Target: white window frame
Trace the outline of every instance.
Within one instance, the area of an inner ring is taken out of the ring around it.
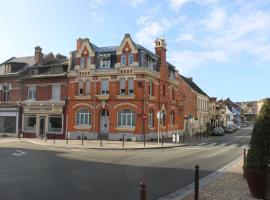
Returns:
[[[105,69],[111,68],[110,67],[110,58],[102,58],[100,64],[100,68]]]
[[[121,56],[121,65],[126,65],[126,56],[127,55],[123,54]],[[123,61],[124,61],[124,62],[123,63]]]
[[[119,111],[118,110],[117,117],[117,123],[118,127],[131,128],[135,127],[136,125],[136,113],[131,109],[123,109]]]
[[[88,95],[89,97],[91,90],[91,85],[90,80],[86,80],[85,82],[85,86],[86,90],[85,88],[86,92],[85,90],[86,95]]]
[[[83,82],[84,81],[80,80],[78,82],[78,95],[80,96],[84,95],[83,86]]]
[[[120,83],[120,95],[126,95],[125,82],[127,81],[123,78],[122,77],[119,81]]]
[[[32,86],[28,87],[28,100],[35,100],[36,98],[36,86]]]
[[[81,68],[84,68],[85,66],[85,57],[83,55],[80,59],[80,64]]]
[[[52,99],[56,100],[60,100],[61,94],[61,85],[57,84],[55,85],[53,85],[52,88]]]
[[[129,78],[128,81],[128,94],[130,95],[134,95],[134,79],[133,78]]]
[[[151,108],[151,110],[149,110],[148,117],[148,127],[153,128],[154,126],[154,112]]]
[[[103,80],[101,80],[101,94],[109,94],[109,80],[105,79]]]
[[[78,110],[75,115],[76,115],[75,118],[75,122],[76,126],[91,126],[91,119],[92,121],[91,116],[92,118],[91,114],[92,115],[90,111],[87,109],[83,109],[85,108]],[[82,112],[83,111],[85,112]]]
[[[4,84],[3,87],[3,101],[6,102],[10,101],[10,94],[11,88],[11,84]]]

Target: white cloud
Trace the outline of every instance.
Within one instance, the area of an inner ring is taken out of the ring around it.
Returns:
[[[143,4],[145,0],[129,0],[128,3],[134,7],[138,7],[136,6]]]
[[[225,12],[223,9],[215,8],[212,13],[211,13],[209,18],[205,21],[205,24],[209,29],[214,31],[223,28],[223,26],[225,22],[226,13]]]
[[[173,9],[179,9],[186,3],[192,0],[169,0],[170,7]]]
[[[194,39],[193,35],[188,33],[181,33],[183,34],[179,34],[176,39],[176,41],[193,41]]]

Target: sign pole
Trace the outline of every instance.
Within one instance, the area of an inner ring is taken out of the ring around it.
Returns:
[[[160,142],[160,110],[157,114],[158,122],[158,145]]]

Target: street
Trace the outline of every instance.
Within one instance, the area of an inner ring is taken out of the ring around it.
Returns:
[[[146,180],[147,184],[147,190],[149,199],[157,199],[167,195],[172,192],[193,182],[194,172],[194,165],[200,164],[200,177],[203,177],[222,167],[242,155],[244,147],[248,145],[252,128],[244,128],[232,134],[227,134],[221,137],[212,137],[208,140],[204,140],[199,143],[192,145],[168,149],[140,150],[129,151],[91,150],[74,150],[51,148],[26,142],[19,142],[2,143],[0,138],[0,200],[58,200],[62,199],[69,200],[79,200],[94,199],[103,200],[107,199],[128,200],[139,200],[139,184],[141,180]]]

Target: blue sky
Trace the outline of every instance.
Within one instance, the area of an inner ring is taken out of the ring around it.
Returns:
[[[159,37],[165,37],[167,44],[167,55],[168,61],[175,65],[183,75],[190,77],[210,96],[215,96],[219,98],[225,98],[229,97],[234,101],[240,101],[255,100],[270,96],[270,69],[269,65],[270,59],[270,0],[165,0],[161,1],[153,0],[73,0],[68,1],[52,0],[43,1],[35,0],[12,0],[8,1],[1,1],[0,14],[0,63],[13,56],[19,57],[33,55],[35,46],[40,45],[45,53],[50,51],[67,55],[76,48],[76,38],[81,37],[88,37],[90,41],[99,46],[119,45],[125,33],[130,33],[134,41],[143,45],[153,52],[154,40]]]

